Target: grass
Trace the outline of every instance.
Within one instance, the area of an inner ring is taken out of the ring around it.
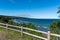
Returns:
[[[0,34],[1,32],[3,36],[1,38],[4,40],[40,40],[40,39],[30,36],[23,34],[22,38],[21,35],[21,33],[16,31],[10,30],[6,30],[5,28],[1,28],[0,26]]]
[[[9,30],[5,31],[7,30],[3,28],[0,28],[0,32],[3,34],[4,34],[2,38],[4,39],[5,40],[18,40],[19,39],[20,40],[21,38],[21,37],[20,33],[15,31]],[[3,38],[3,37],[4,37],[5,38]]]

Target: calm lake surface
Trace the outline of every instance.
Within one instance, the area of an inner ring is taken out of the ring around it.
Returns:
[[[14,19],[14,22],[23,23],[27,23],[25,24],[30,23],[31,23],[35,24],[36,28],[37,28],[42,31],[48,31],[49,27],[52,22],[55,22],[59,20],[57,19],[39,19],[27,18],[21,18],[17,19]]]

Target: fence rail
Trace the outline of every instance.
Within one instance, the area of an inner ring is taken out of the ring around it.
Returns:
[[[8,24],[0,23],[1,26],[0,27],[1,27],[12,30],[16,31],[21,32],[21,35],[23,35],[23,33],[34,37],[46,40],[50,40],[50,35],[58,37],[60,37],[60,35],[56,34],[50,33],[50,31],[46,32],[33,29],[24,27],[22,25],[21,27],[19,26],[10,25]],[[29,32],[24,32],[23,29],[33,31],[45,34],[47,35],[47,38],[46,38],[39,36],[33,34],[27,33]],[[13,27],[21,29],[21,31],[17,29],[9,28],[12,27]],[[9,26],[9,27],[8,28],[8,26]]]

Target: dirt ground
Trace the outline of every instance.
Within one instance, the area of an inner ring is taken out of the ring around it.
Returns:
[[[4,33],[0,31],[0,40],[4,40],[6,34],[4,34]]]

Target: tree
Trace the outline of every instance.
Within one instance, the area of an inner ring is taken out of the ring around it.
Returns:
[[[58,16],[60,19],[60,7],[58,7],[58,12],[56,13],[59,13],[59,16]]]
[[[54,33],[60,34],[60,21],[56,21],[58,22],[52,22],[50,26],[50,30],[53,34]]]

